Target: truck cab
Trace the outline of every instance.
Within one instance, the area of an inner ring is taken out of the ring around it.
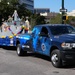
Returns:
[[[38,25],[34,27],[31,34],[25,34],[17,36],[16,42],[17,48],[17,54],[20,56],[26,53],[28,52],[26,51],[30,51],[42,54],[50,57],[51,61],[53,65],[53,66],[57,67],[61,67],[63,65],[62,63],[67,61],[70,60],[74,60],[75,56],[75,30],[72,26],[68,25],[60,24],[52,24],[54,25],[48,24],[44,24],[46,25]]]

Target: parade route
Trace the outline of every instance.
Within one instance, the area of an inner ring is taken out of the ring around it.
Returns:
[[[75,66],[73,65],[74,66],[70,66],[63,68],[57,68],[53,67],[48,57],[41,55],[36,55],[32,53],[30,53],[27,55],[22,57],[18,57],[15,50],[11,48],[9,48],[9,50],[6,48],[1,47],[0,50],[0,75],[75,75]]]

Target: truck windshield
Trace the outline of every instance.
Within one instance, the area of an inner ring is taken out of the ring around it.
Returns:
[[[69,26],[51,26],[49,27],[51,31],[51,32],[53,35],[57,35],[68,34],[75,33],[75,29],[73,27]]]

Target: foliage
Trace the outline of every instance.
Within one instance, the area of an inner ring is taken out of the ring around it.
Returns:
[[[70,15],[68,21],[70,22],[67,24],[70,24],[74,26],[75,26],[75,17],[71,16]]]
[[[10,14],[12,17],[14,10],[17,10],[19,15],[20,15],[20,18],[23,14],[23,16],[27,16],[25,15],[30,16],[31,14],[31,12],[30,11],[26,9],[26,5],[24,4],[19,4],[19,0],[1,0],[0,5],[0,15],[2,15],[6,20]],[[8,2],[9,2],[9,3],[8,4]]]
[[[40,14],[34,14],[30,16],[30,24],[32,25],[32,29],[35,25],[45,24],[46,22],[45,21],[45,17],[43,16],[38,15]]]
[[[17,10],[20,17],[23,16],[29,16],[29,18],[32,13],[24,7],[26,7],[26,5],[24,3],[18,6],[18,10]]]
[[[36,22],[37,25],[41,24],[45,24],[46,22],[45,21],[45,17],[43,16],[37,15]]]
[[[50,23],[53,24],[61,24],[61,14],[57,14],[57,16],[50,19]]]
[[[62,16],[63,15],[59,14],[55,17],[50,19],[50,23],[53,24],[61,24],[62,20],[61,18]],[[69,24],[75,26],[75,17],[71,16],[68,16],[68,19],[64,21],[65,24]]]

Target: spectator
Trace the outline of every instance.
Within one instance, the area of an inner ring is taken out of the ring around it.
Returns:
[[[12,22],[13,20],[14,19],[10,16],[8,16],[8,22]]]

